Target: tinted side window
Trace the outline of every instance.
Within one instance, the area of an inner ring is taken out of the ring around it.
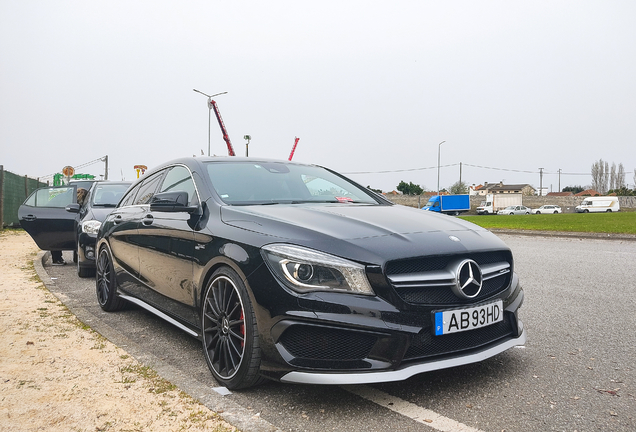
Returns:
[[[34,192],[27,200],[24,204],[28,206],[37,207],[52,207],[63,208],[67,205],[75,202],[75,188],[71,186],[65,187],[43,188]]]
[[[137,193],[139,189],[139,185],[133,189],[129,191],[129,192],[124,198],[119,205],[119,207],[123,207],[127,206],[132,205],[132,204]]]
[[[175,166],[168,172],[163,181],[159,192],[169,192],[184,191],[188,193],[189,205],[197,205],[199,201],[197,195],[193,179],[192,178],[188,169],[182,166]]]
[[[164,171],[160,171],[162,172],[156,174],[149,178],[143,181],[140,187],[133,204],[135,205],[148,204],[155,192],[163,176]]]

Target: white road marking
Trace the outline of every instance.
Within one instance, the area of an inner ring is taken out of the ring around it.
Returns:
[[[232,393],[230,390],[225,387],[213,387],[212,389],[219,394],[223,396],[231,395]]]
[[[479,429],[473,428],[441,415],[431,410],[420,407],[417,405],[393,396],[379,390],[363,385],[352,385],[350,386],[341,386],[341,388],[347,391],[414,420],[437,430],[447,432],[481,432]]]

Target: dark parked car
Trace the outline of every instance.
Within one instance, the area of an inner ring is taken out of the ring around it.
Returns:
[[[115,206],[132,182],[81,181],[62,186],[41,188],[33,192],[19,208],[18,213],[20,224],[32,237],[40,249],[52,251],[73,250],[73,260],[77,265],[78,274],[82,277],[93,275],[95,266],[94,247],[97,235],[98,225]],[[82,199],[78,204],[78,196]]]
[[[96,259],[95,246],[98,232],[102,222],[108,214],[112,211],[131,184],[131,182],[96,181],[91,187],[82,203],[74,203],[66,206],[66,211],[79,215],[75,221],[76,246],[74,260],[77,264],[77,272],[80,277],[89,277],[94,276]]]
[[[526,342],[526,332],[517,314],[524,297],[509,248],[491,232],[462,220],[393,204],[381,196],[325,168],[297,163],[234,157],[198,157],[171,161],[148,172],[129,189],[117,207],[106,217],[99,232],[96,289],[98,301],[104,311],[117,311],[129,301],[145,308],[202,341],[204,356],[217,382],[231,389],[249,387],[267,378],[293,383],[343,384],[398,381],[420,373],[480,361]]]

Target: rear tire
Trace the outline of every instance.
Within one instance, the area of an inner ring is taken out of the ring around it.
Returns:
[[[245,285],[239,275],[232,269],[228,267],[222,267],[215,271],[210,279],[203,296],[201,320],[203,350],[206,361],[215,379],[222,385],[230,389],[239,389],[257,385],[265,379],[260,375],[261,352],[255,314]]]
[[[117,282],[111,256],[108,248],[102,247],[99,253],[96,264],[96,289],[97,299],[100,306],[104,311],[111,312],[122,310],[126,302],[117,295]]]
[[[611,209],[607,209],[606,212],[610,213],[613,211]]]

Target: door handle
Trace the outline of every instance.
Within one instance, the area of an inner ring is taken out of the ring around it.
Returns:
[[[142,224],[148,226],[148,225],[152,225],[154,221],[154,217],[152,215],[148,214],[142,220]]]
[[[118,215],[114,217],[114,224],[118,224],[122,222],[122,216],[120,215]]]
[[[38,218],[37,217],[33,215],[27,215],[22,219],[29,222],[34,221]]]

